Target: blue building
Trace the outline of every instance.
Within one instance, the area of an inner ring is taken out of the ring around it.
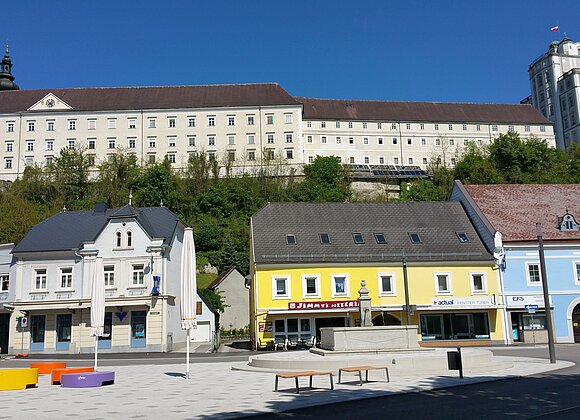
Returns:
[[[506,328],[512,331],[510,342],[547,342],[546,321],[536,224],[541,224],[545,253],[547,276],[556,342],[561,343],[580,342],[580,185],[465,185],[456,180],[450,200],[461,202],[488,250],[494,254],[500,273],[503,306],[506,313]]]
[[[11,304],[14,299],[14,292],[15,288],[13,283],[14,269],[13,258],[11,254],[14,244],[10,243],[8,244],[0,244],[0,354],[8,352],[8,347],[10,332],[10,321],[12,310]]]

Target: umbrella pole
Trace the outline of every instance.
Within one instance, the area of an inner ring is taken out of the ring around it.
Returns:
[[[95,335],[95,351],[94,370],[97,371],[97,363],[98,345],[98,336]]]
[[[189,367],[190,361],[190,329],[187,329],[187,334],[186,353],[186,379],[189,379],[190,365]]]

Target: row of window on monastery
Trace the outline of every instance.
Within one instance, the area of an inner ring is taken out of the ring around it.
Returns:
[[[480,131],[489,124],[456,124],[450,123],[446,124],[434,123],[430,124],[422,123],[353,122],[335,121],[334,128],[342,128],[346,125],[350,129],[359,128],[368,129],[371,124],[379,130],[390,126],[391,130],[399,131],[403,126],[407,130],[424,130],[432,128],[436,131],[440,130],[440,126],[447,126],[448,132],[460,127],[462,131],[468,131],[470,127],[476,131]],[[25,128],[27,132],[36,132],[38,127],[37,120],[25,120]],[[79,120],[75,118],[66,120],[66,130],[71,131],[77,130]],[[158,128],[158,117],[147,117],[146,127],[151,129]],[[197,127],[197,116],[187,116],[185,127],[190,128]],[[127,117],[127,129],[138,129],[137,117]],[[118,118],[107,118],[106,125],[107,129],[117,129]],[[97,118],[87,118],[87,130],[97,130]],[[46,131],[56,131],[56,119],[46,119]],[[227,126],[232,127],[237,126],[237,117],[233,115],[226,115]],[[217,123],[217,115],[207,115],[207,127],[215,127]],[[167,117],[166,128],[177,128],[177,117]],[[265,125],[275,125],[275,114],[265,114]],[[6,132],[10,133],[15,132],[16,121],[6,121]],[[253,127],[256,123],[256,118],[254,114],[246,116],[246,125]],[[284,124],[293,124],[293,113],[284,113]],[[324,129],[332,126],[332,122],[318,121],[319,128]],[[499,131],[499,124],[491,124],[489,129],[494,132]],[[315,121],[306,121],[306,128],[313,128]],[[525,132],[531,132],[531,125],[524,125]],[[515,131],[514,125],[508,123],[508,131]],[[545,126],[540,124],[540,131],[545,133]]]

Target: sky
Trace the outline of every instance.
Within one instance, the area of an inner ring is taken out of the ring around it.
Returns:
[[[15,81],[23,89],[79,87],[151,86],[277,82],[292,95],[323,98],[419,101],[517,103],[530,94],[527,70],[530,63],[546,51],[551,41],[562,39],[565,33],[575,41],[580,41],[580,0],[478,0],[335,1],[225,0],[152,1],[148,0],[69,0],[13,0],[5,5],[0,16],[0,39],[9,43]],[[549,31],[555,24],[561,28],[557,33]]]

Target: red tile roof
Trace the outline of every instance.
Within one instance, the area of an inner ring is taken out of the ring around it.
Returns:
[[[297,101],[276,83],[264,83],[262,84],[242,84],[220,85],[148,87],[90,88],[76,88],[4,91],[0,91],[0,113],[24,112],[47,94],[52,93],[78,111],[162,109],[251,106],[282,105],[300,105]]]
[[[536,231],[536,223],[541,222],[544,240],[580,240],[580,231],[560,231],[559,226],[559,218],[563,217],[567,210],[575,217],[576,221],[580,222],[580,184],[535,184],[517,185],[499,184],[497,185],[464,185],[466,190],[494,228],[501,233],[504,241],[533,241],[537,240]]]
[[[304,104],[303,119],[368,120],[395,121],[436,121],[466,123],[489,122],[523,124],[551,124],[543,115],[530,105],[467,103],[414,102],[374,101],[321,99],[300,97],[294,97],[297,101]]]

